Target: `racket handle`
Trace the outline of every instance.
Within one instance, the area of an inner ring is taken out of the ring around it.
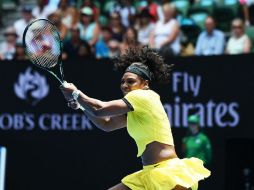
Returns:
[[[67,87],[68,83],[65,81],[63,81],[61,85],[65,88]]]
[[[63,81],[61,85],[66,88],[68,84],[66,81]],[[78,109],[82,110],[84,113],[85,109],[84,107],[82,107],[79,103],[79,105]]]
[[[79,109],[84,112],[85,110],[85,108],[78,103],[78,108],[76,109]]]
[[[84,112],[85,110],[86,109],[79,104],[79,109]]]

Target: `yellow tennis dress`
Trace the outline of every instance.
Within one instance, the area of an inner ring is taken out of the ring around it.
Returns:
[[[174,145],[172,134],[169,121],[158,94],[151,90],[142,90],[134,90],[129,93],[122,99],[131,105],[134,111],[128,112],[127,119],[127,129],[129,134],[136,142],[138,150],[138,157],[142,155],[147,145],[152,142],[155,141],[170,145]],[[186,159],[173,158],[153,165],[143,166],[143,169],[127,176],[122,179],[122,183],[133,190],[169,190],[174,189],[176,185],[178,185],[195,190],[198,188],[198,181],[207,177],[210,175],[210,171],[205,168],[202,160],[195,158],[184,158]]]

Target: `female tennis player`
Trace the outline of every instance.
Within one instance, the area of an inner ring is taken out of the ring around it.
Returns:
[[[129,49],[122,55],[115,60],[115,65],[117,69],[124,69],[124,73],[121,82],[121,89],[125,97],[121,99],[105,102],[89,97],[80,91],[71,83],[60,87],[65,97],[69,101],[68,105],[74,109],[81,105],[86,109],[85,113],[92,122],[99,128],[105,131],[110,131],[126,127],[130,136],[135,140],[138,150],[137,156],[142,158],[143,169],[127,176],[122,179],[121,183],[109,189],[112,190],[185,190],[189,189],[196,190],[198,187],[198,181],[207,177],[210,175],[210,171],[204,168],[202,161],[196,158],[183,159],[179,159],[174,148],[174,144],[169,121],[158,94],[149,88],[149,84],[153,81],[159,83],[168,81],[171,68],[171,66],[164,64],[162,57],[148,48],[138,49]]]

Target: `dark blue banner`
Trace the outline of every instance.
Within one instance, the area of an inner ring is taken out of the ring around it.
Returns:
[[[141,162],[136,156],[136,146],[124,129],[108,133],[98,130],[90,122],[80,111],[74,111],[68,108],[55,80],[47,72],[39,70],[28,62],[0,62],[0,145],[7,147],[7,190],[16,189],[27,190],[64,189],[88,189],[99,190],[106,189],[120,182],[121,178],[130,173],[142,168]],[[175,65],[171,78],[170,84],[164,85],[152,85],[154,90],[159,93],[170,120],[178,154],[181,158],[181,142],[187,131],[187,116],[194,113],[199,115],[201,127],[211,140],[213,152],[213,160],[211,166],[212,176],[201,185],[205,190],[214,189],[232,189],[227,182],[234,178],[234,173],[241,173],[244,167],[253,167],[252,161],[254,157],[252,151],[242,158],[246,166],[240,164],[235,167],[234,162],[235,158],[230,158],[233,162],[228,162],[228,156],[232,154],[232,140],[249,139],[248,144],[254,140],[254,130],[252,122],[254,101],[254,55],[241,55],[237,56],[171,58],[170,63]],[[65,80],[73,83],[89,96],[103,100],[109,100],[122,98],[120,87],[121,73],[113,71],[113,66],[110,60],[77,60],[64,63]]]

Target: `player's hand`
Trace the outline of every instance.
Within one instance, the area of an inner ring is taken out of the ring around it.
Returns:
[[[69,100],[67,104],[68,106],[69,107],[73,109],[76,110],[80,108],[80,104],[75,100],[70,100],[70,102]]]
[[[70,83],[64,82],[64,84],[59,87],[63,94],[66,100],[69,101],[73,99],[73,98],[72,94],[74,90],[77,90],[77,88],[74,84]]]

